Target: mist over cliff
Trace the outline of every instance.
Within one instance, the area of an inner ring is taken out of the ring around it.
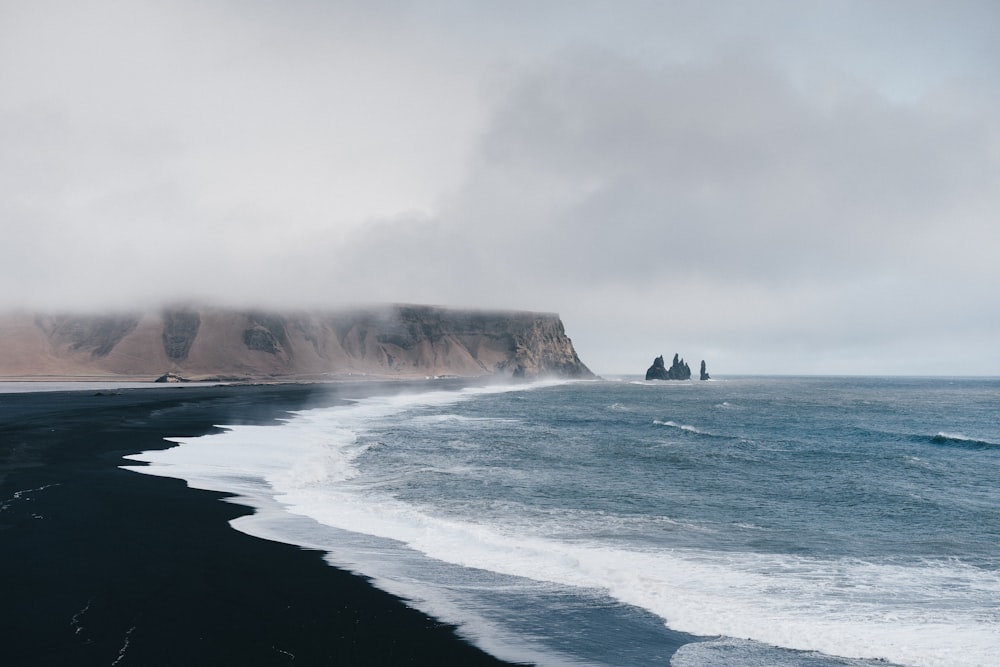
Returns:
[[[24,379],[114,377],[149,380],[166,374],[187,379],[320,380],[354,376],[415,377],[448,375],[529,378],[544,376],[583,378],[594,376],[580,360],[557,314],[516,311],[463,310],[413,304],[322,310],[260,310],[181,305],[152,311],[80,314],[22,312],[0,316],[0,377]]]

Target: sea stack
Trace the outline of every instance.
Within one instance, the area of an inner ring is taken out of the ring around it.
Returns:
[[[652,380],[665,380],[669,379],[665,365],[663,356],[662,355],[655,358],[653,363],[646,373],[645,378],[647,381]]]
[[[651,367],[647,370],[645,380],[689,380],[691,376],[691,370],[687,363],[675,353],[671,367],[669,369],[665,367],[664,359],[662,355],[655,359]]]
[[[700,380],[704,381],[711,379],[707,371],[706,364],[705,360],[702,360],[700,370]]]

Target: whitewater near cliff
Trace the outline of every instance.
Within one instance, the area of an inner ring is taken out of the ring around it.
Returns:
[[[473,642],[504,659],[548,665],[802,665],[815,667],[880,665],[951,666],[995,665],[1000,636],[1000,581],[998,495],[994,482],[1000,472],[1000,433],[993,415],[1000,388],[998,380],[913,380],[829,378],[743,378],[702,382],[591,381],[479,387],[370,397],[342,406],[296,412],[277,426],[232,426],[220,434],[174,440],[175,448],[136,455],[135,472],[183,478],[194,487],[232,492],[258,512],[233,524],[249,534],[325,550],[331,563],[359,572],[433,616],[455,623]]]

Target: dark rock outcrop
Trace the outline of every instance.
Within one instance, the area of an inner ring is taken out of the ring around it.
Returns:
[[[708,374],[706,366],[706,362],[702,359],[700,370],[700,380],[704,381],[711,379],[709,374]]]
[[[670,369],[668,369],[668,377],[672,380],[689,380],[691,377],[691,371],[689,365],[675,353],[672,365]]]
[[[55,347],[65,347],[72,351],[85,351],[95,358],[107,356],[121,340],[134,331],[139,322],[139,316],[132,314],[120,315],[78,315],[39,316],[35,318],[36,325],[44,332]]]
[[[653,363],[646,373],[645,380],[665,380],[669,379],[663,356],[662,355],[655,358]]]
[[[666,368],[663,356],[660,356],[655,359],[652,366],[647,370],[645,380],[689,380],[691,376],[691,370],[687,363],[676,354],[675,354],[670,368]]]
[[[267,353],[273,355],[279,355],[286,359],[288,358],[288,341],[285,318],[278,314],[257,311],[246,314],[249,325],[243,332],[242,339],[244,344],[248,349]]]
[[[183,310],[165,310],[163,316],[163,327],[162,340],[165,354],[172,361],[182,361],[186,359],[197,335],[201,322],[199,312],[192,310],[185,309]]]

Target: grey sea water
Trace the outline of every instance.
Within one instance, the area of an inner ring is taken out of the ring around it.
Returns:
[[[424,610],[460,626],[468,638],[504,658],[558,665],[998,665],[1000,655],[1000,379],[760,378],[747,377],[700,382],[601,381],[470,388],[369,398],[344,406],[303,411],[277,426],[234,426],[225,433],[178,441],[178,447],[133,457],[153,464],[139,472],[180,477],[199,487],[231,491],[259,510],[235,526],[249,533],[327,550],[331,563],[360,572]]]

